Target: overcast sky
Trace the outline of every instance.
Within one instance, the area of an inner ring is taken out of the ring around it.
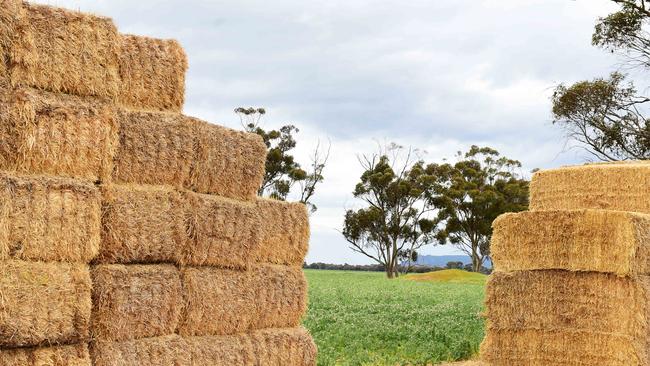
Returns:
[[[307,262],[370,263],[367,259],[350,251],[339,233],[345,209],[360,205],[350,195],[361,171],[355,156],[376,150],[376,141],[392,141],[426,150],[425,160],[438,161],[474,144],[494,147],[507,156],[522,161],[525,175],[533,168],[545,168],[585,161],[586,153],[568,148],[561,132],[551,124],[549,97],[555,84],[608,75],[618,59],[589,45],[594,21],[614,9],[608,0],[257,0],[208,1],[188,0],[53,0],[36,2],[112,16],[122,32],[180,40],[189,56],[185,113],[215,123],[239,129],[239,120],[232,110],[239,106],[265,106],[268,112],[262,127],[275,128],[290,122],[300,128],[298,159],[307,164],[309,152],[319,140],[331,140],[332,152],[324,183],[318,190],[316,202],[320,210],[312,217],[312,240]],[[427,254],[456,254],[451,246],[431,246],[422,251]]]

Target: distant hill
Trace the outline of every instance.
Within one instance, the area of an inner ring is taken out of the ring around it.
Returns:
[[[463,262],[463,264],[471,264],[471,257],[464,255],[443,255],[439,256],[431,255],[420,255],[416,264],[419,265],[435,267],[445,267],[448,262]],[[489,268],[493,267],[489,261],[484,263],[484,267]]]

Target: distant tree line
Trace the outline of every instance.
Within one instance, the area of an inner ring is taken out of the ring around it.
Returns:
[[[333,264],[318,262],[308,264],[304,262],[303,269],[330,270],[354,271],[375,272],[385,272],[386,270],[384,266],[380,264],[359,265],[343,264]],[[444,267],[435,266],[415,265],[411,266],[410,273],[423,273],[451,269],[459,269],[469,271],[473,271],[472,263],[466,264],[462,262],[450,262]],[[482,273],[489,274],[492,270],[483,266],[480,271]]]

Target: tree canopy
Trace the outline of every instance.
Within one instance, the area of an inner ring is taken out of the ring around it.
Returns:
[[[492,222],[502,213],[522,211],[528,209],[528,181],[516,174],[515,169],[522,167],[519,162],[502,156],[493,148],[472,146],[468,152],[459,154],[457,163],[433,164],[428,169],[438,179],[433,188],[432,203],[438,210],[439,227],[435,234],[440,244],[452,244],[472,258],[472,271],[479,272],[490,253],[490,244],[492,232]]]
[[[650,159],[650,127],[647,117],[650,99],[640,94],[632,81],[626,81],[626,76],[619,72],[614,72],[607,78],[598,78],[588,81],[581,81],[569,86],[562,84],[557,87],[552,98],[554,123],[564,128],[569,138],[576,140],[597,159],[609,161],[633,159]],[[622,56],[625,64],[629,69],[647,70],[650,66],[650,35],[647,30],[650,11],[645,0],[610,0],[620,6],[619,11],[598,20],[592,38],[593,45]]]
[[[278,129],[268,130],[263,129],[260,124],[262,118],[266,113],[265,108],[247,108],[239,107],[234,110],[239,116],[245,131],[261,136],[268,150],[265,166],[265,175],[261,186],[258,191],[259,195],[281,200],[286,200],[294,188],[298,187],[296,195],[298,201],[306,204],[311,212],[315,212],[317,208],[312,199],[316,193],[316,188],[324,179],[324,172],[329,156],[329,148],[325,152],[320,143],[316,146],[311,157],[308,171],[304,170],[294,157],[293,152],[297,144],[295,137],[299,132],[298,128],[293,125],[284,125]]]

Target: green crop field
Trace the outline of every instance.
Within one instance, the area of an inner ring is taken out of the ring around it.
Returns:
[[[431,274],[411,275],[395,280],[387,280],[382,273],[314,270],[306,270],[309,283],[309,310],[303,324],[312,332],[319,349],[318,366],[341,365],[425,365],[472,358],[476,353],[484,334],[484,322],[480,316],[484,292],[484,276],[461,271],[445,271],[435,276]]]

